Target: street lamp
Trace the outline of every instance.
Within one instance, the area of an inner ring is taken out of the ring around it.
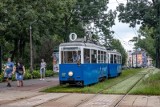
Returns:
[[[33,51],[32,38],[32,23],[33,25],[36,21],[36,20],[30,23],[30,25],[29,30],[30,28],[30,71],[32,74],[33,70]]]

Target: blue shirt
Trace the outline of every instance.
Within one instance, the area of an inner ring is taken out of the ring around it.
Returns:
[[[8,62],[7,61],[6,66],[7,67],[5,71],[7,73],[11,73],[13,71],[14,63],[12,62]]]

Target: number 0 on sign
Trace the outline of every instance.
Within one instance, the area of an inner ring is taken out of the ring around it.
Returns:
[[[75,41],[77,38],[77,34],[76,33],[72,33],[69,35],[69,39],[72,41]]]

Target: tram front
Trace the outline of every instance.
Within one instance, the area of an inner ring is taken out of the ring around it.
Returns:
[[[76,46],[72,44],[62,43],[59,48],[59,61],[60,59],[59,64],[59,68],[60,66],[59,73],[59,78],[60,84],[66,84],[66,83],[79,85],[83,85],[83,77],[82,77],[83,75],[81,71],[81,67],[80,67],[82,60],[81,62],[82,54],[82,48],[80,46]],[[74,46],[71,46],[72,45]]]

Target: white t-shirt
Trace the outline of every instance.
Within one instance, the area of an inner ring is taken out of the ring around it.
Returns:
[[[46,62],[41,62],[41,69],[46,67]]]

